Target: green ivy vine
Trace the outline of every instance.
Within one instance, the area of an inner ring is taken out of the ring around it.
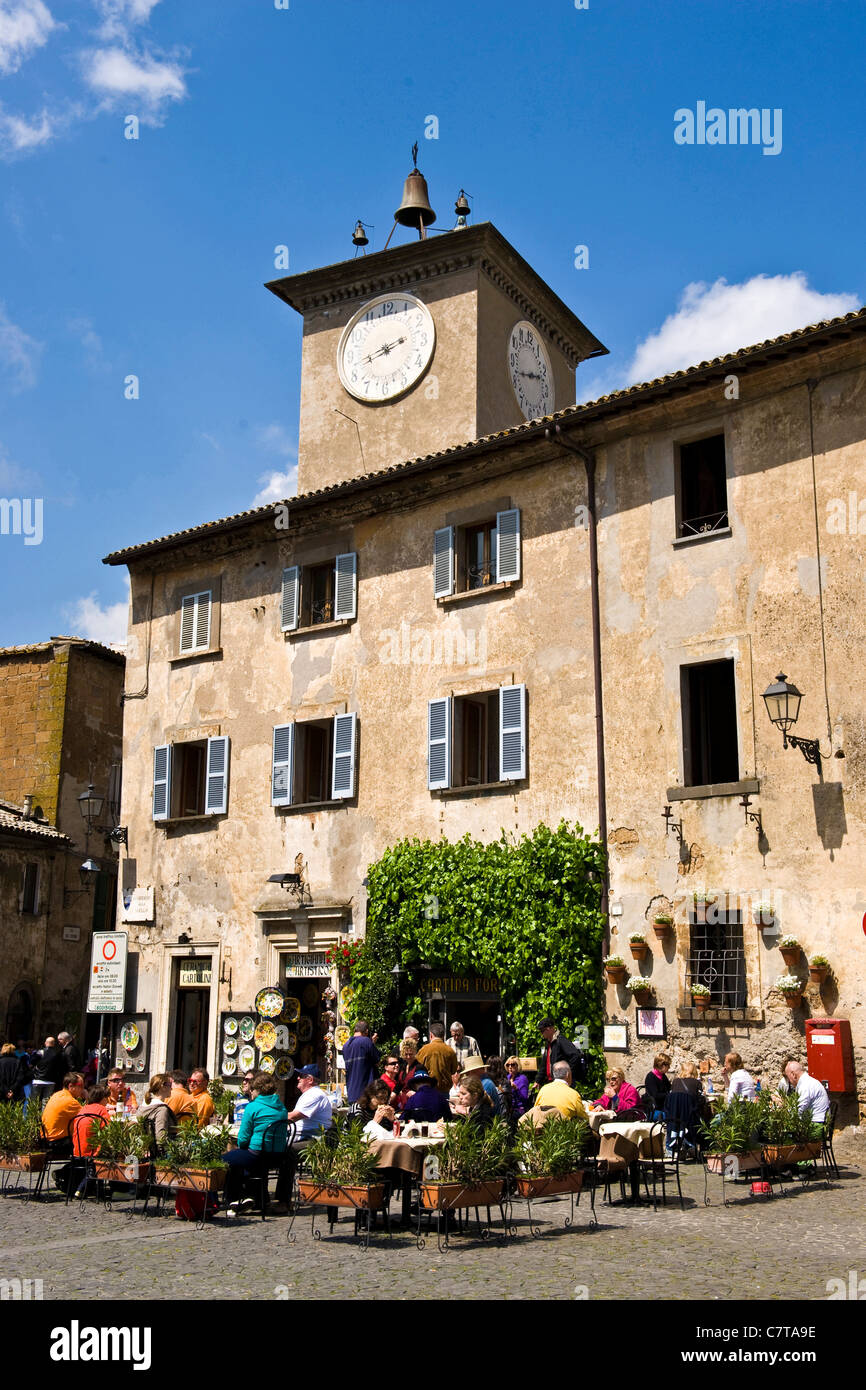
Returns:
[[[543,825],[516,841],[504,833],[499,840],[484,845],[467,836],[458,842],[405,840],[391,847],[368,870],[368,917],[364,948],[353,972],[353,1017],[364,1017],[382,1036],[427,1019],[420,995],[419,964],[499,977],[505,1013],[522,1055],[539,1052],[538,1019],[549,1013],[570,1038],[579,1025],[589,1026],[591,1079],[600,1080],[604,1065],[601,1043],[603,1012],[601,957],[604,923],[600,909],[604,856],[599,842],[563,822],[555,831]],[[396,964],[406,973],[398,977],[391,972]]]

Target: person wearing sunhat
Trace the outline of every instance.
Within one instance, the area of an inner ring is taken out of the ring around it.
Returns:
[[[407,1122],[411,1120],[426,1122],[432,1122],[452,1117],[448,1097],[438,1090],[434,1077],[424,1068],[419,1066],[415,1070],[408,1084],[412,1093],[407,1100],[402,1113],[402,1119]]]
[[[478,1077],[490,1102],[495,1115],[500,1115],[502,1107],[501,1097],[493,1080],[488,1076],[484,1060],[480,1057],[469,1057],[461,1073],[461,1081],[465,1076],[473,1074]]]

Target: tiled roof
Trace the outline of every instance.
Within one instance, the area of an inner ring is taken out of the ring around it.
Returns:
[[[629,407],[689,386],[703,384],[704,379],[734,365],[760,364],[761,359],[785,357],[807,349],[814,340],[828,334],[832,337],[847,337],[852,332],[866,332],[866,307],[839,317],[823,321],[694,365],[663,376],[610,393],[595,400],[566,408],[559,412],[384,469],[288,499],[295,508],[335,498],[376,484],[387,478],[422,470],[446,460],[452,461],[473,451],[482,451],[497,443],[540,436],[552,423],[589,421],[601,415],[613,413],[622,406]],[[241,526],[257,519],[273,515],[277,502],[183,530],[109,554],[103,562],[107,564],[120,564],[156,549],[168,549],[192,539]]]
[[[9,647],[0,648],[0,657],[29,655],[50,650],[57,644],[69,644],[89,649],[100,655],[120,661],[125,661],[124,652],[95,641],[74,636],[59,635],[41,642]]]
[[[4,832],[23,833],[29,838],[41,839],[71,844],[70,838],[50,824],[25,818],[19,807],[5,801],[0,801],[0,833]]]

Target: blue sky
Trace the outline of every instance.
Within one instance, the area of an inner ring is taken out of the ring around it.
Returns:
[[[43,499],[43,543],[26,545],[24,535],[0,535],[0,646],[72,631],[101,640],[122,637],[126,605],[123,572],[101,566],[108,551],[239,510],[291,489],[299,398],[300,319],[261,287],[275,275],[274,247],[288,245],[292,272],[349,257],[355,219],[373,224],[372,250],[387,238],[415,140],[441,228],[453,225],[453,202],[461,185],[473,196],[473,220],[491,220],[606,344],[612,356],[578,373],[578,400],[855,307],[866,299],[863,257],[866,8],[811,0],[727,4],[593,0],[579,11],[571,0],[362,4],[352,0],[186,0],[0,0],[0,498]],[[782,110],[781,151],[764,155],[761,145],[675,143],[675,112],[698,105]],[[576,245],[589,247],[589,268],[574,268]],[[139,399],[123,396],[128,375],[140,378]],[[124,138],[131,114],[139,118],[138,140]]]

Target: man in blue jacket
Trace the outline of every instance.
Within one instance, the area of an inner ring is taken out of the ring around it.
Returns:
[[[376,1034],[371,1040],[368,1023],[359,1019],[354,1026],[354,1035],[343,1047],[343,1060],[346,1076],[347,1098],[349,1105],[359,1100],[367,1086],[379,1075],[380,1063],[380,1054],[375,1045]]]

